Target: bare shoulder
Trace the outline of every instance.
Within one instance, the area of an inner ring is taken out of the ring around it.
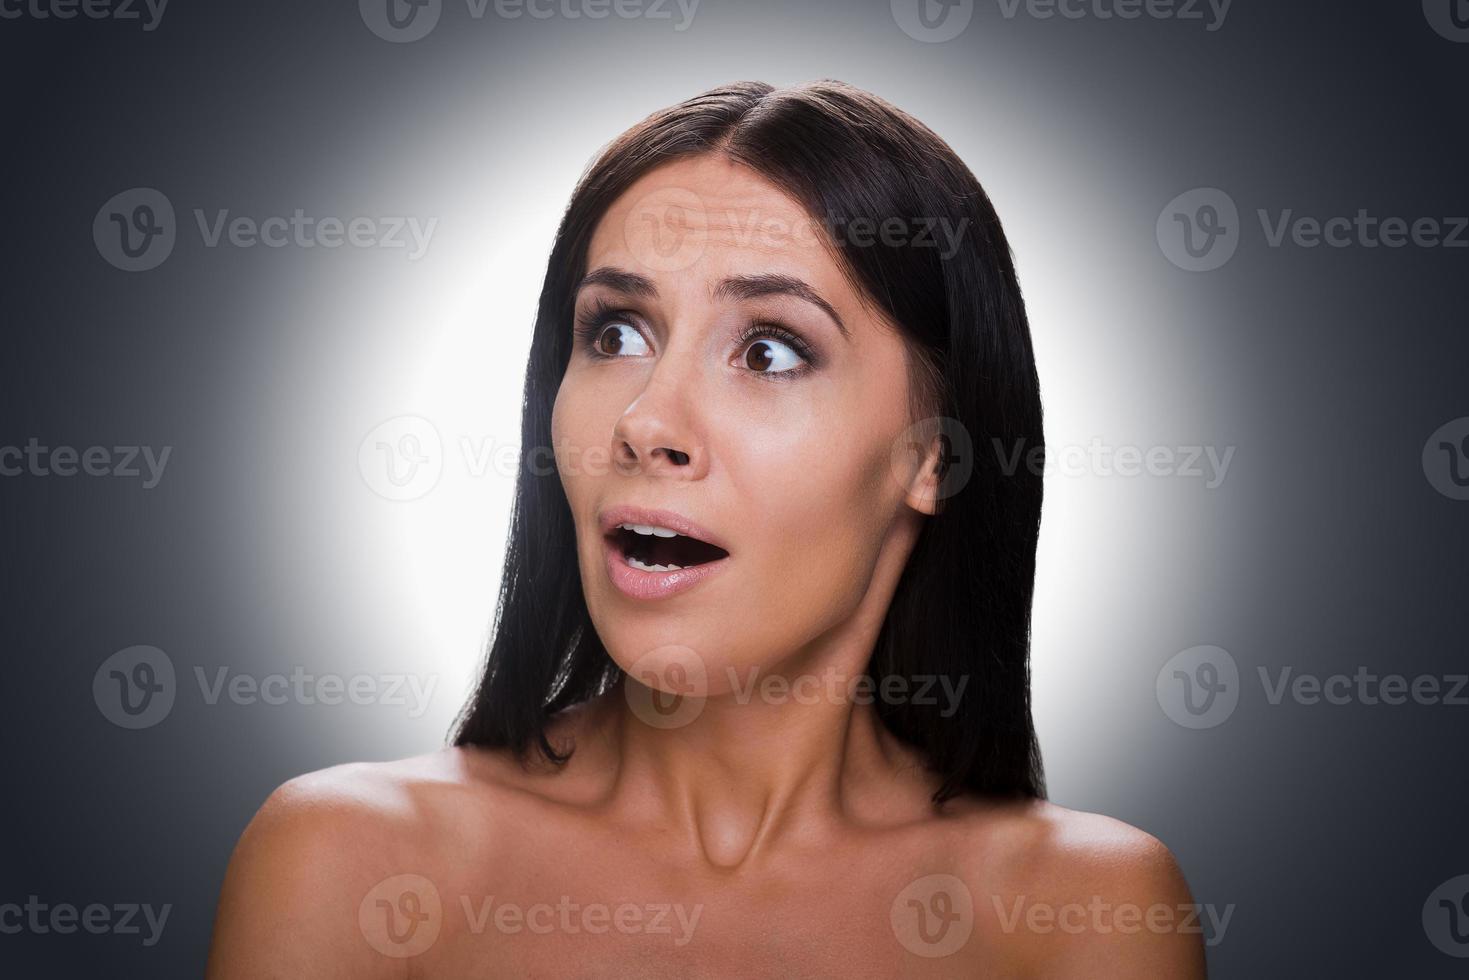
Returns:
[[[577,744],[570,764],[557,767],[533,753],[524,760],[503,749],[455,747],[397,761],[338,765],[292,778],[273,791],[242,833],[228,866],[218,908],[208,970],[211,980],[268,976],[352,977],[401,976],[401,943],[375,942],[386,902],[427,900],[436,891],[469,893],[485,883],[467,879],[530,857],[523,832],[598,794],[607,770],[601,713],[586,704],[558,713],[546,730],[551,741]],[[385,945],[400,956],[383,955]]]
[[[1114,818],[1060,807],[1043,800],[978,808],[970,817],[977,832],[967,837],[975,845],[962,857],[969,875],[984,885],[976,894],[976,928],[991,939],[994,947],[1014,950],[1025,971],[1047,976],[1128,977],[1143,975],[1196,978],[1205,976],[1201,922],[1182,869],[1170,849],[1153,835]]]
[[[359,912],[379,886],[406,875],[434,874],[446,852],[468,857],[500,836],[486,832],[514,794],[508,781],[516,765],[502,754],[452,748],[422,756],[390,762],[342,764],[292,778],[272,792],[243,832],[229,863],[219,904],[208,968],[209,978],[276,976],[365,977],[394,976],[393,968],[404,961],[382,956],[362,930]],[[480,819],[464,820],[471,809]]]
[[[1009,870],[1023,880],[1027,878],[1053,882],[1059,886],[1088,887],[1105,884],[1148,883],[1183,885],[1182,874],[1171,851],[1153,835],[1117,819],[1100,814],[1068,809],[1043,800],[997,806],[988,813],[990,826],[984,839],[1006,845],[1001,853],[1009,854]]]
[[[438,839],[436,833],[460,825],[463,809],[471,806],[490,817],[512,788],[515,763],[507,754],[474,749],[447,748],[436,752],[395,761],[347,763],[300,775],[283,783],[269,795],[242,835],[234,857],[253,856],[269,848],[310,846],[314,856],[360,858],[367,850],[402,860],[425,856],[425,845]]]

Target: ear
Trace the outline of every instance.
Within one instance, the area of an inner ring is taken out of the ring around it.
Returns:
[[[932,516],[940,512],[942,503],[939,493],[952,453],[946,436],[940,431],[935,431],[923,442],[914,441],[909,443],[910,458],[915,462],[914,470],[904,486],[904,499],[908,506],[921,513]]]

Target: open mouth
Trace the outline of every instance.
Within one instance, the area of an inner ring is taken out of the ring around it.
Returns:
[[[650,572],[671,572],[705,564],[728,556],[728,552],[717,546],[660,526],[622,523],[607,534],[607,541],[616,552],[631,567]]]

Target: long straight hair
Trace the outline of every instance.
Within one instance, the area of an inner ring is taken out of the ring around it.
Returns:
[[[747,81],[716,88],[650,116],[607,146],[582,176],[560,224],[544,278],[526,375],[521,432],[522,447],[550,447],[552,406],[570,355],[575,289],[584,275],[588,243],[600,218],[630,185],[657,166],[699,154],[720,153],[762,175],[798,201],[826,228],[851,230],[830,236],[849,278],[905,337],[914,412],[927,412],[969,443],[968,478],[926,519],[884,619],[867,668],[870,679],[969,678],[956,710],[934,698],[874,699],[879,718],[892,733],[921,752],[940,779],[935,805],[962,793],[1004,797],[1044,797],[1044,781],[1029,701],[1029,632],[1042,494],[1040,467],[1006,464],[1043,449],[1042,412],[1029,328],[1009,247],[992,205],[977,180],[947,144],[919,121],[867,92],[832,79],[785,88]],[[532,750],[559,764],[569,757],[545,737],[552,714],[606,691],[621,675],[591,623],[580,581],[573,519],[555,467],[520,468],[493,633],[480,683],[457,722],[453,745],[509,748],[523,761]],[[890,218],[941,233],[929,248],[915,235],[900,240],[870,234]]]

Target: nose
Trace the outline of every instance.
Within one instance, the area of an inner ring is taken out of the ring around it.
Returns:
[[[707,472],[707,455],[695,420],[693,392],[685,385],[676,384],[672,369],[676,369],[676,362],[666,356],[654,369],[646,387],[620,417],[612,430],[612,457],[619,471],[625,475],[645,474],[687,481],[701,479]]]

